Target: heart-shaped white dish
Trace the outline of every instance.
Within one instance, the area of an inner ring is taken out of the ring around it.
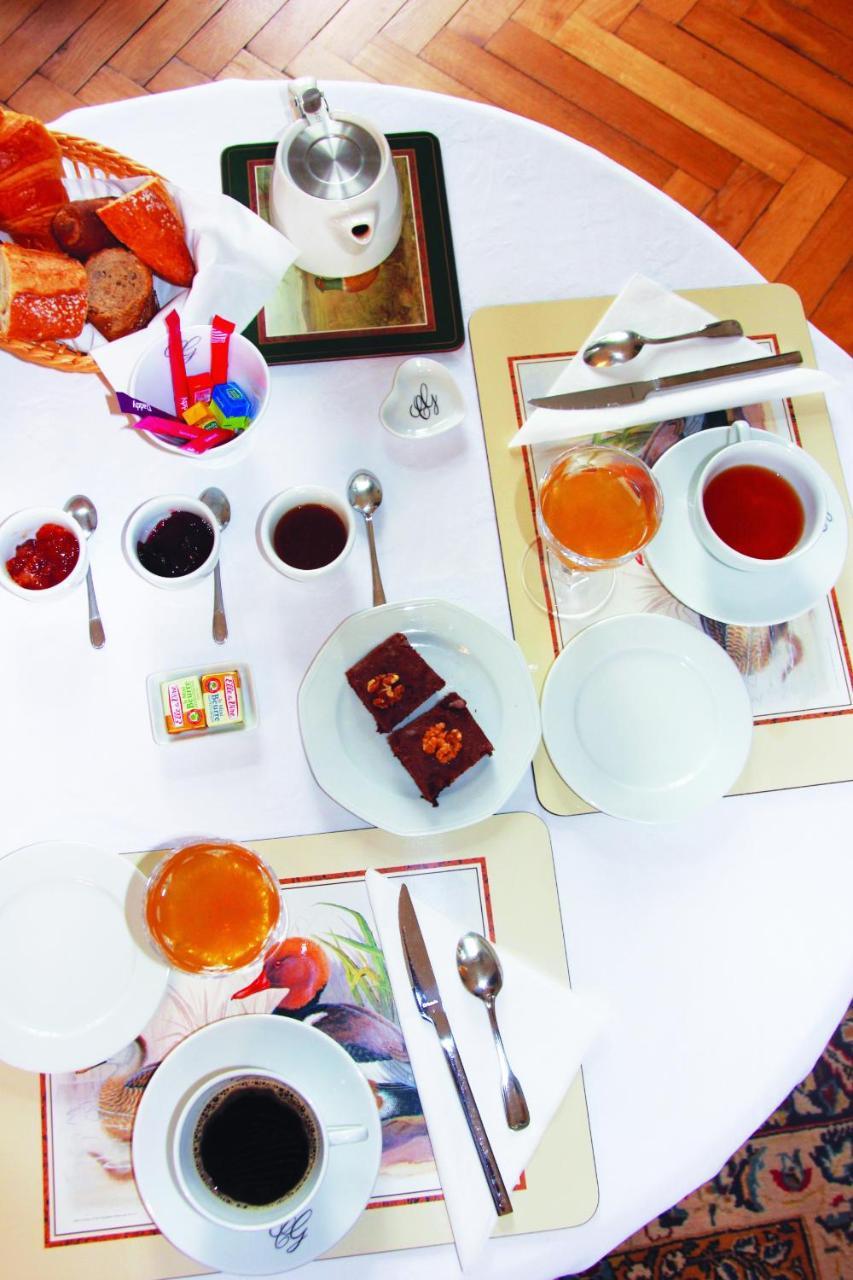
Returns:
[[[438,434],[458,425],[464,419],[465,405],[457,383],[447,369],[436,361],[425,357],[413,357],[398,366],[391,391],[380,407],[380,419],[384,427],[394,435],[404,438],[422,438]]]

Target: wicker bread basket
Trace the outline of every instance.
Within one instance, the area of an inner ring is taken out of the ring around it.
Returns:
[[[54,131],[53,135],[61,148],[63,159],[69,162],[76,178],[118,178],[158,176],[151,170],[111,149],[89,140]],[[99,373],[99,367],[91,356],[76,351],[61,343],[52,341],[34,342],[0,337],[0,349],[26,361],[61,371],[79,373]]]

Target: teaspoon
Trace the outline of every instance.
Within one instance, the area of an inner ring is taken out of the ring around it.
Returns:
[[[583,350],[583,359],[588,365],[598,368],[605,368],[625,363],[635,358],[646,345],[659,345],[694,338],[722,338],[743,336],[742,324],[735,320],[714,321],[699,330],[663,338],[650,338],[629,330],[616,331],[601,336]]]
[[[347,484],[347,495],[350,505],[364,517],[367,531],[371,568],[374,606],[386,604],[386,598],[379,571],[372,520],[375,512],[382,502],[383,492],[381,484],[377,477],[367,470],[354,472]]]
[[[79,525],[88,539],[96,529],[98,521],[97,511],[93,501],[81,493],[68,499],[63,508]],[[89,635],[92,646],[99,649],[105,645],[105,634],[99,611],[92,578],[91,565],[87,569],[86,579],[89,617]]]
[[[214,641],[220,645],[229,638],[222,594],[220,567],[218,560],[213,570],[214,586],[214,603],[212,632]],[[231,512],[229,500],[222,490],[216,487],[210,487],[201,492],[200,499],[211,511],[219,524],[220,530],[224,530],[230,522]]]
[[[493,1037],[499,1058],[505,1115],[510,1129],[519,1130],[527,1127],[530,1120],[529,1111],[521,1085],[510,1067],[498,1028],[494,1004],[503,984],[503,977],[499,959],[492,945],[478,933],[472,931],[463,935],[457,944],[456,957],[457,967],[462,983],[470,993],[482,1000],[486,1005]]]

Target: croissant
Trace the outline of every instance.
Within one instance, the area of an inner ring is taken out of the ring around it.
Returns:
[[[62,160],[59,145],[46,127],[38,119],[0,108],[0,229],[7,231],[19,244],[54,250],[56,246],[49,226],[56,210],[67,198],[62,179]]]

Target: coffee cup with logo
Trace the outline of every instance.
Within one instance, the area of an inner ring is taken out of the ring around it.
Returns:
[[[740,571],[767,571],[789,563],[811,549],[826,527],[828,479],[820,466],[800,447],[779,440],[766,432],[752,430],[746,421],[732,423],[730,443],[710,456],[692,486],[689,502],[694,530],[705,548],[722,564]]]
[[[176,1180],[183,1196],[202,1216],[221,1226],[241,1230],[273,1229],[305,1210],[321,1190],[328,1172],[330,1150],[334,1145],[368,1142],[368,1129],[362,1124],[326,1124],[311,1100],[276,1073],[247,1066],[219,1072],[197,1083],[179,1107],[173,1131],[172,1158]]]

